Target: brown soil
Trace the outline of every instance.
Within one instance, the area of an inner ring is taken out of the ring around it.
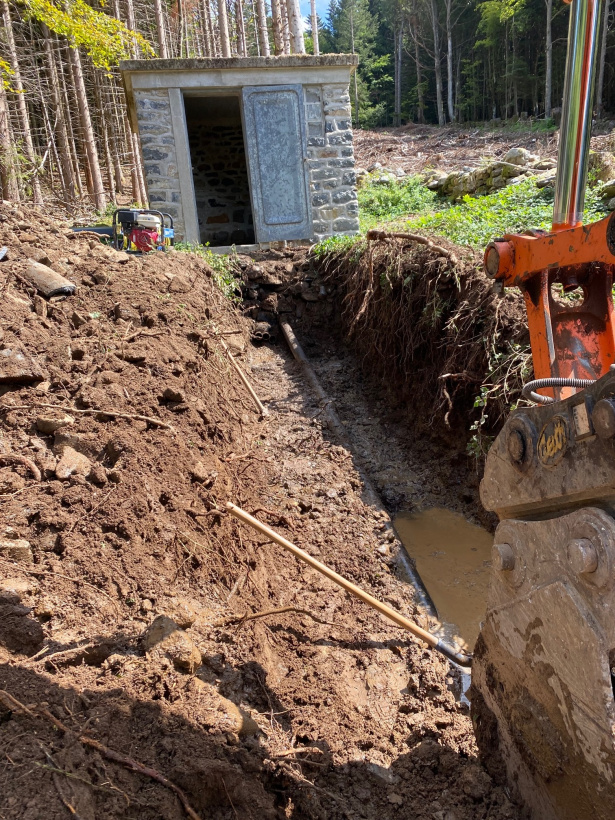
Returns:
[[[466,706],[458,701],[459,679],[445,661],[219,510],[227,499],[239,504],[368,590],[424,622],[387,546],[393,537],[381,512],[366,503],[352,454],[332,440],[294,362],[280,345],[255,347],[248,341],[254,327],[218,290],[204,261],[188,254],[154,254],[145,258],[119,256],[41,216],[30,225],[23,213],[1,205],[2,244],[9,246],[9,258],[0,264],[2,344],[0,420],[0,818],[28,820],[66,818],[183,818],[187,813],[172,788],[111,758],[109,750],[157,771],[181,790],[201,818],[414,818],[460,820],[513,818],[521,815],[480,766]],[[23,283],[28,257],[41,257],[79,286],[74,297],[47,303]],[[219,333],[233,348],[271,414],[262,421],[221,348]],[[40,432],[56,413],[43,404],[61,406],[75,421],[52,434]],[[243,622],[241,616],[285,607],[301,609]],[[268,265],[293,265],[291,255]],[[81,735],[105,745],[96,751]]]
[[[401,169],[409,174],[420,172],[427,168],[440,169],[448,172],[466,167],[479,167],[485,158],[501,157],[512,147],[523,147],[543,157],[557,158],[558,132],[543,133],[527,130],[514,131],[502,128],[450,125],[442,128],[430,125],[422,126],[411,124],[397,128],[354,132],[355,157],[357,166],[367,169],[376,162],[393,170]],[[611,141],[612,122],[595,125],[591,145],[593,149],[599,151],[612,150]]]

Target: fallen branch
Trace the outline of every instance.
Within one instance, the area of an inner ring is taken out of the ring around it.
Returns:
[[[33,402],[31,405],[1,405],[0,412],[11,412],[15,410],[27,410],[36,407],[59,410],[69,413],[75,413],[85,415],[98,415],[107,416],[111,418],[121,418],[129,420],[140,420],[169,430],[174,433],[176,432],[173,426],[156,418],[138,414],[129,414],[114,410],[104,410],[96,408],[81,409],[69,408],[59,405],[48,403]]]
[[[318,623],[335,627],[335,623],[323,620],[308,610],[292,606],[288,606],[280,608],[263,611],[249,615],[237,616],[226,619],[219,625],[227,625],[235,623],[242,624],[249,621],[289,612],[293,612],[305,615],[311,618]]]
[[[183,790],[156,770],[120,753],[116,752],[95,739],[83,734],[75,733],[65,725],[49,711],[41,705],[36,706],[37,714],[4,690],[0,690],[0,699],[32,718],[43,716],[48,720],[60,731],[69,736],[76,736],[82,744],[94,749],[107,759],[120,764],[132,771],[155,780],[175,793],[179,799],[187,815],[193,820],[200,820],[199,816],[192,808]]]
[[[106,502],[118,487],[113,487],[103,498],[100,502],[74,521],[66,531],[68,535],[73,532],[85,519],[90,517],[100,509]]]
[[[389,232],[374,230],[367,231],[366,239],[369,241],[384,241],[394,238],[406,239],[426,246],[437,253],[442,255],[449,259],[454,265],[458,264],[458,258],[453,252],[441,246],[436,244],[426,237],[418,234],[406,233]]]
[[[259,411],[261,418],[268,415],[268,411],[261,402],[242,369],[236,361],[223,338],[219,338],[218,340],[226,353],[232,365],[250,394]]]
[[[21,464],[27,468],[31,472],[35,479],[35,480],[40,482],[42,478],[41,472],[31,459],[19,454],[4,454],[0,454],[0,463],[6,463],[10,464],[15,463]]]

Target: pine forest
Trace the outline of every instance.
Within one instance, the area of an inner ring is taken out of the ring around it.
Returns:
[[[89,0],[0,0],[0,186],[3,199],[41,203],[50,195],[67,209],[85,200],[101,212],[121,194],[135,202],[147,201],[138,140],[128,126],[118,65],[121,59],[245,57],[294,54],[357,53],[360,63],[351,85],[354,125],[360,128],[392,127],[414,122],[439,124],[536,119],[547,123],[558,115],[562,96],[569,5],[551,0],[331,0],[325,15],[318,16],[315,0],[311,0],[311,14],[303,18],[298,0]],[[597,117],[615,108],[615,79],[609,60],[615,41],[609,34],[610,12],[607,0],[602,21],[596,101]]]

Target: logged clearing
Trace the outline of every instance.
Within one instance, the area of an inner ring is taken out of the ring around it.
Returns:
[[[222,511],[227,500],[238,504],[368,591],[428,626],[395,560],[396,542],[386,512],[367,500],[353,452],[335,440],[295,361],[281,344],[255,345],[263,299],[280,300],[308,327],[309,314],[334,315],[331,295],[312,300],[313,265],[303,250],[238,261],[245,284],[258,296],[241,307],[223,297],[205,260],[185,253],[153,254],[140,258],[117,253],[40,215],[32,225],[18,209],[3,205],[0,212],[9,259],[0,265],[2,326],[0,487],[4,529],[0,536],[0,783],[3,818],[141,818],[392,818],[400,816],[457,820],[513,818],[520,815],[479,764],[467,704],[460,699],[460,679],[445,660]],[[406,484],[407,502],[422,503],[445,492],[460,498],[459,478],[445,461],[438,469],[417,449]],[[78,286],[73,296],[45,301],[26,283],[30,258],[51,266]],[[233,351],[270,413],[263,419],[227,357],[221,340]],[[344,417],[368,417],[377,407],[365,391]],[[387,427],[366,438],[386,464]],[[353,360],[346,353],[328,386],[345,373],[355,392],[361,381],[347,376]],[[400,430],[390,436],[389,462],[399,457]],[[382,487],[363,441],[358,456]],[[467,504],[475,504],[476,484],[464,490]]]

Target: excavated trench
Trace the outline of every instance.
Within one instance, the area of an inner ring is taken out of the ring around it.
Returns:
[[[375,490],[393,522],[396,539],[389,548],[398,555],[399,570],[416,589],[416,597],[428,615],[442,623],[438,633],[472,649],[485,612],[494,519],[482,507],[477,493],[482,463],[465,451],[472,419],[457,413],[457,431],[443,430],[425,424],[425,407],[414,406],[407,386],[394,380],[389,384],[374,375],[369,356],[345,336],[342,318],[343,306],[342,288],[331,283],[321,262],[295,257],[295,265],[286,264],[286,277],[279,275],[282,268],[273,254],[249,264],[243,278],[249,282],[247,307],[262,329],[268,323],[267,338],[275,334],[273,310],[294,329],[314,373],[326,396],[319,401],[324,410],[333,409],[342,424],[341,432],[333,427],[332,434],[351,449],[356,463]],[[286,344],[282,333],[271,350]],[[382,335],[390,330],[383,324]]]

